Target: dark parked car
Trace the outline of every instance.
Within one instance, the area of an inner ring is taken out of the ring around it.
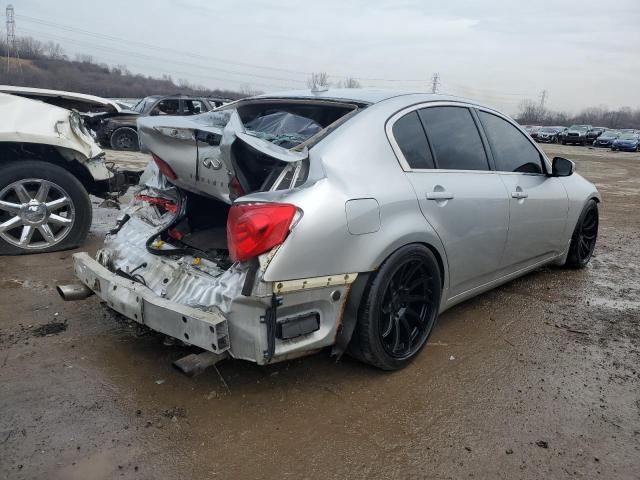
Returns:
[[[631,151],[636,152],[640,150],[640,135],[636,133],[623,133],[615,140],[614,140],[611,148],[612,150]]]
[[[606,130],[607,130],[606,127],[598,127],[596,126],[591,129],[587,134],[587,140],[591,142],[592,142],[596,139]]]
[[[193,115],[206,112],[212,109],[211,105],[206,98],[179,95],[173,96],[151,96],[143,98],[130,110],[123,110],[117,113],[95,117],[90,125],[91,129],[95,131],[98,142],[103,146],[118,150],[128,150],[135,151],[139,150],[139,145],[136,122],[138,118],[146,116],[158,116],[162,115],[181,116]]]
[[[614,141],[620,136],[621,132],[616,130],[607,129],[597,138],[593,141],[592,145],[595,147],[607,147],[605,148],[611,147]]]
[[[534,139],[538,142],[545,143],[558,143],[560,134],[562,133],[561,127],[541,127],[538,131],[537,135]]]
[[[593,128],[591,125],[574,125],[569,127],[562,137],[562,144],[566,145],[567,143],[584,145],[587,141],[587,136]]]
[[[537,126],[529,125],[527,125],[523,127],[528,134],[534,139],[536,139],[539,131],[541,127]]]

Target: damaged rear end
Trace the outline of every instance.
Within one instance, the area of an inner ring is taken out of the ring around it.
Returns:
[[[153,156],[132,201],[94,259],[85,253],[74,254],[74,267],[80,281],[116,311],[155,330],[205,350],[263,364],[306,354],[334,344],[349,289],[357,274],[328,277],[298,278],[293,271],[280,280],[268,277],[269,264],[292,235],[305,213],[300,197],[323,176],[322,168],[312,163],[309,153],[315,144],[360,110],[361,105],[317,100],[256,99],[193,117],[146,117],[137,121],[141,147]]]

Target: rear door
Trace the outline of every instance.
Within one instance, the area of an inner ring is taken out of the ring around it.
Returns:
[[[507,246],[503,259],[503,266],[511,272],[537,263],[558,255],[567,249],[565,231],[568,212],[568,198],[561,179],[547,176],[547,167],[540,152],[530,139],[508,120],[491,112],[479,110],[478,115],[486,135],[497,173],[507,189],[509,196],[510,219]]]
[[[430,106],[414,107],[391,118],[390,138],[402,165],[416,192],[422,213],[441,238],[446,252],[449,269],[451,296],[456,295],[495,279],[506,243],[509,211],[509,201],[505,188],[498,175],[491,171],[485,150],[474,118],[469,109],[462,106],[443,104]]]

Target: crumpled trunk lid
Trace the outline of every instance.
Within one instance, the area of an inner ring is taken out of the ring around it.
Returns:
[[[209,112],[191,117],[146,117],[138,119],[138,129],[141,149],[151,153],[169,165],[175,173],[177,178],[171,180],[177,187],[214,198],[230,204],[235,197],[261,189],[269,177],[274,177],[273,173],[282,171],[289,165],[308,159],[308,149],[305,147],[299,150],[287,149],[259,136],[255,132],[247,130],[236,110],[229,109]]]

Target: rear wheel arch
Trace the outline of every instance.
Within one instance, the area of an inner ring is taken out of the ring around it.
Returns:
[[[379,270],[380,266],[397,251],[407,246],[414,245],[422,245],[429,249],[436,258],[440,272],[442,286],[443,290],[448,283],[448,264],[446,260],[446,254],[443,246],[441,242],[422,238],[415,238],[414,236],[410,236],[405,239],[401,239],[393,244],[380,255],[375,263],[375,267],[372,271],[374,272]]]
[[[415,357],[425,344],[438,317],[443,292],[442,279],[442,259],[437,249],[422,242],[412,242],[395,249],[366,279],[366,286],[360,296],[356,319],[350,318],[354,325],[353,338],[349,345],[349,351],[354,357],[384,370],[394,370],[403,367]],[[395,320],[396,330],[404,323],[407,334],[403,336],[397,330],[392,353],[385,344],[390,338],[391,326]],[[390,299],[399,309],[397,314],[392,315],[395,319],[389,317],[391,311],[386,304]],[[416,297],[418,288],[427,289],[424,298],[424,303]],[[400,357],[396,357],[398,345],[408,348]],[[415,282],[415,278],[424,278],[422,287]],[[404,317],[404,310],[410,310],[411,316]],[[404,282],[403,277],[413,278],[414,281]],[[411,326],[412,318],[418,322]],[[403,294],[408,300],[402,300]],[[412,308],[411,302],[416,302]],[[402,344],[398,342],[403,337]],[[424,273],[420,273],[424,267]],[[384,326],[389,325],[388,330]]]
[[[332,354],[340,357],[348,347],[356,357],[360,357],[358,341],[352,342],[352,338],[357,321],[363,304],[363,300],[367,297],[371,286],[371,282],[383,264],[398,251],[404,248],[414,246],[422,246],[427,248],[434,256],[439,270],[441,282],[441,292],[443,292],[445,287],[445,279],[447,275],[447,270],[442,256],[438,249],[430,243],[424,242],[411,242],[400,245],[388,252],[382,261],[378,263],[375,269],[369,272],[359,273],[357,278],[350,290],[345,309],[345,313],[341,327],[336,337],[336,341],[332,350]]]

